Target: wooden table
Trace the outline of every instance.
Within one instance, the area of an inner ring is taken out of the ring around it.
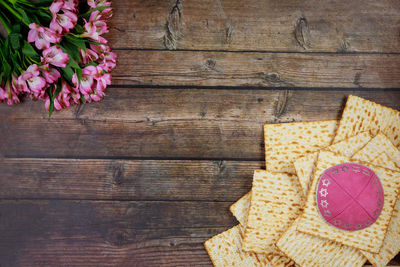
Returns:
[[[266,123],[339,119],[347,94],[354,94],[394,108],[400,109],[400,0],[285,1],[229,0],[142,1],[114,0],[115,11],[108,37],[111,45],[119,55],[118,66],[113,75],[113,84],[107,91],[107,96],[102,102],[79,106],[55,114],[49,119],[43,104],[29,101],[11,108],[0,104],[0,152],[5,157],[0,160],[0,266],[211,266],[202,244],[208,238],[229,228],[237,223],[227,208],[250,189],[253,169],[264,168],[262,126]],[[390,264],[400,264],[399,256]]]

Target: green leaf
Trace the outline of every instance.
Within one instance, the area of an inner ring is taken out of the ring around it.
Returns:
[[[53,102],[54,100],[57,96],[58,96],[61,91],[62,87],[61,88],[60,79],[57,84],[57,87],[55,93],[53,95]]]
[[[77,48],[66,39],[65,39],[60,46],[62,48],[63,52],[68,54],[71,57],[77,61],[80,62],[80,54]]]
[[[66,35],[65,37],[69,42],[77,47],[81,48],[82,50],[86,50],[86,44],[84,39],[78,38],[72,35]]]
[[[39,25],[41,24],[39,19],[37,15],[36,17],[36,14],[31,14],[31,17],[33,21],[34,22]]]
[[[27,14],[24,9],[20,8],[16,8],[22,16],[22,18],[23,22],[27,24],[28,25],[32,23],[32,20],[31,19]]]
[[[49,96],[50,103],[49,106],[49,118],[50,118],[53,112],[54,108],[54,101],[52,92],[52,88],[50,87],[49,86],[46,90]]]
[[[82,103],[86,103],[86,101],[83,95],[81,95],[81,98],[80,96]]]
[[[13,72],[16,72],[20,70],[21,69],[22,69],[19,63],[20,62],[19,59],[19,52],[17,51],[13,52],[10,55],[14,68],[13,67]]]
[[[8,37],[10,38],[11,46],[14,50],[19,50],[20,48],[20,37],[21,35],[17,33],[10,33]]]
[[[82,34],[85,30],[84,29],[80,24],[76,24],[74,29],[78,34]]]
[[[51,21],[52,20],[52,16],[48,13],[42,10],[38,10],[37,13],[39,15],[44,19],[47,21]]]
[[[18,22],[16,25],[15,23],[12,27],[12,32],[15,33],[20,33],[21,27],[21,26]]]
[[[85,39],[85,43],[86,42],[90,44],[99,45],[104,45],[104,43],[97,42],[87,39]]]
[[[80,67],[74,59],[69,59],[68,63],[66,64],[69,66],[75,69],[81,69]]]
[[[11,66],[8,62],[3,62],[2,66],[3,68],[3,72],[5,77],[9,77],[11,74],[12,67]]]
[[[2,50],[6,53],[4,54],[7,55],[9,54],[9,38],[7,38],[4,43],[4,50]]]
[[[79,83],[81,82],[82,74],[82,68],[81,70],[80,68],[76,70],[77,75]]]
[[[25,39],[24,42],[22,49],[22,53],[26,56],[35,58],[39,58],[39,55],[30,43],[28,43]]]
[[[61,69],[63,73],[63,75],[71,84],[72,82],[72,78],[74,74],[74,73],[73,69],[69,66],[67,65],[66,67]]]

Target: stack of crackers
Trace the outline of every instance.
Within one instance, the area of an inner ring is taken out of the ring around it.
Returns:
[[[296,264],[302,266],[362,266],[368,261],[375,266],[384,266],[400,252],[400,201],[398,197],[400,190],[400,112],[355,96],[349,96],[340,121],[326,121],[268,124],[264,126],[266,170],[254,170],[252,190],[231,206],[230,210],[240,223],[238,225],[208,240],[204,244],[214,266],[290,266]],[[379,178],[384,190],[384,204],[380,215],[374,224],[366,228],[355,231],[345,231],[328,224],[319,213],[316,201],[316,188],[320,177],[325,170],[333,166],[347,162],[357,162],[373,170]]]

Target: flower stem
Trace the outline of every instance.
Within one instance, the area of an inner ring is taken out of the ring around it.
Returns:
[[[5,1],[4,0],[0,0],[0,4],[1,4],[13,14],[13,15],[27,26],[29,27],[29,25],[23,20],[22,16]]]
[[[11,33],[11,29],[10,27],[3,17],[3,16],[0,15],[0,23],[3,25],[9,35]]]

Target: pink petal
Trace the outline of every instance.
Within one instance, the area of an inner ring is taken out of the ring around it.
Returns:
[[[76,23],[78,19],[77,15],[75,13],[68,10],[63,10],[64,12],[64,16],[68,17],[68,18],[71,22]]]
[[[42,50],[48,48],[50,46],[50,42],[49,42],[42,38],[38,38],[35,42],[35,46],[40,50]]]
[[[54,17],[50,24],[50,29],[51,29],[60,34],[62,33],[63,29],[60,25],[55,19]]]
[[[65,16],[64,15],[60,15],[58,16],[58,20],[59,26],[60,24],[62,28],[67,32],[69,32],[70,29],[74,28],[74,26],[75,26],[73,22]]]
[[[51,5],[49,9],[50,9],[50,11],[54,14],[58,13],[63,5],[64,5],[64,1],[60,0],[55,0]]]
[[[39,77],[34,77],[30,79],[27,81],[29,86],[31,90],[36,91],[40,91],[46,86],[46,82],[44,78],[37,76]]]
[[[37,31],[33,29],[29,31],[28,34],[28,42],[35,42],[37,40],[38,36]]]
[[[92,92],[92,88],[94,81],[92,77],[88,76],[83,76],[85,77],[82,77],[80,85],[80,90],[82,94],[90,94],[88,93]]]
[[[54,100],[54,108],[57,110],[62,110],[63,109],[57,98],[55,99]]]

